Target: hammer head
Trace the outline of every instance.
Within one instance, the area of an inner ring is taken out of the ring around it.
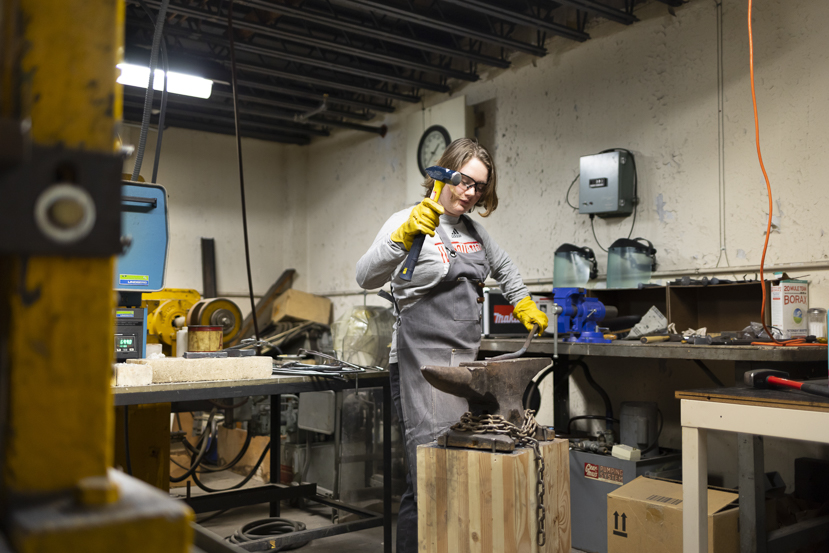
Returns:
[[[450,170],[439,166],[430,166],[424,170],[429,177],[447,184],[457,185],[461,182],[462,176],[459,172]]]
[[[780,378],[789,378],[789,373],[785,371],[769,369],[758,369],[756,370],[746,371],[744,374],[744,383],[750,387],[763,389],[768,388],[768,377],[772,376]]]
[[[464,363],[457,367],[425,366],[421,368],[422,374],[430,384],[441,391],[467,399],[470,411],[476,415],[486,412],[493,415],[501,415],[517,426],[521,426],[523,419],[523,394],[533,377],[540,371],[552,363],[550,358],[523,358],[498,361],[487,360]]]

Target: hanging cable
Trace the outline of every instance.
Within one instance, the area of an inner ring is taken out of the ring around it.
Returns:
[[[580,176],[580,173],[576,175],[576,176],[568,188],[566,193],[565,198],[567,205],[574,209],[574,210],[578,210],[578,206],[572,204],[569,199],[570,192],[575,183],[577,182]]]
[[[169,481],[175,483],[182,482],[191,476],[195,477],[196,470],[201,463],[210,445],[212,434],[212,423],[216,413],[215,407],[211,412],[206,425],[205,430],[200,438],[199,442],[201,446],[197,454],[191,458],[191,466],[185,473],[177,477],[170,476]]]
[[[755,125],[755,136],[758,159],[767,186],[768,202],[769,211],[766,231],[760,266],[760,280],[762,288],[761,321],[763,327],[773,344],[757,342],[757,344],[764,345],[793,346],[807,346],[812,345],[826,347],[828,344],[807,343],[801,339],[797,339],[781,341],[776,338],[765,322],[765,312],[767,296],[766,284],[764,276],[764,266],[771,230],[773,211],[773,200],[770,182],[763,160],[761,150],[758,112],[755,87],[752,21],[752,0],[748,0],[748,28],[751,90]]]
[[[220,489],[214,489],[209,487],[200,481],[195,471],[192,475],[194,481],[198,487],[207,492],[220,492],[234,490],[242,487],[250,481],[256,473],[270,448],[270,441],[263,451],[250,473],[240,482],[228,488]]]
[[[268,518],[251,522],[246,524],[227,539],[227,541],[233,544],[241,544],[262,539],[305,530],[307,526],[303,523],[282,518]],[[275,548],[276,551],[297,549],[309,543],[310,540]]]
[[[237,151],[242,208],[242,213],[246,263],[252,319],[256,341],[260,340],[254,297],[250,264],[250,258],[244,182],[240,122],[238,108],[237,82],[233,22],[233,0],[230,0],[227,10],[228,29],[231,63],[231,78]]]
[[[162,47],[161,51],[164,70],[164,74],[161,103],[158,122],[156,147],[154,159],[153,170],[151,182],[156,184],[160,158],[161,148],[164,128],[164,124],[168,95],[167,85],[168,81],[169,67],[166,45],[162,40]]]
[[[605,420],[606,418],[606,426],[608,429],[612,428],[614,418],[613,413],[612,404],[609,396],[605,390],[593,379],[588,367],[584,362],[579,360],[572,363],[582,368],[585,377],[588,383],[602,398],[605,405],[606,413]]]
[[[168,93],[167,85],[169,70],[169,63],[166,44],[162,30],[162,37],[160,43],[160,50],[164,75],[162,91],[161,104],[158,123],[156,147],[153,168],[152,178],[150,182],[156,183],[160,156],[163,133]],[[139,4],[145,12],[152,22],[153,15],[151,10],[143,0],[138,0]]]
[[[761,150],[758,112],[755,87],[754,68],[753,36],[752,29],[752,0],[748,0],[748,27],[750,70],[750,78],[753,109],[755,125],[755,136],[757,153],[760,166],[766,183],[767,189],[769,208],[768,220],[760,266],[760,279],[762,287],[761,323],[771,340],[776,343],[781,343],[773,334],[766,324],[765,319],[765,309],[767,296],[766,287],[766,283],[764,277],[764,264],[770,236],[773,213],[773,203],[772,192],[769,178],[763,162]]]
[[[169,2],[169,0],[161,0],[161,4],[156,20],[150,56],[150,69],[149,80],[144,105],[141,128],[135,163],[131,177],[132,182],[138,179],[143,160],[146,141],[152,110],[154,79],[154,73],[157,66],[158,58],[158,53],[161,40],[164,21]]]

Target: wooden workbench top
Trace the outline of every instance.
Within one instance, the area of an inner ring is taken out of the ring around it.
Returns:
[[[800,362],[827,361],[827,348],[809,346],[805,347],[734,346],[712,345],[693,345],[677,343],[666,343],[644,344],[637,340],[631,341],[618,340],[608,344],[591,344],[558,342],[558,355],[581,355],[607,357],[649,358],[656,359],[685,359],[737,361]],[[492,352],[508,352],[517,351],[523,344],[526,338],[487,338],[482,340],[481,351]],[[551,355],[554,350],[554,341],[552,337],[538,337],[531,342],[528,353]]]

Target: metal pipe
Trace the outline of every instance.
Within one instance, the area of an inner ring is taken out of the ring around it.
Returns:
[[[277,59],[291,61],[312,66],[386,82],[390,82],[415,88],[422,88],[436,92],[446,92],[450,90],[448,86],[410,79],[379,71],[373,71],[347,66],[342,64],[292,53],[286,51],[247,44],[236,44],[235,49],[239,51]],[[225,47],[229,47],[229,41],[219,36],[206,33],[201,33],[190,30],[174,28],[168,28],[165,35],[211,43]],[[132,22],[132,26],[145,27],[149,25],[143,22]],[[229,60],[221,60],[225,65],[230,64]],[[242,64],[236,64],[241,68]]]
[[[609,20],[626,25],[629,25],[640,20],[636,16],[600,3],[593,0],[556,0],[556,3],[561,4],[569,5],[594,14]]]
[[[283,4],[277,4],[263,0],[237,0],[236,3],[283,14],[302,20],[311,22],[341,30],[347,30],[356,34],[370,37],[388,42],[400,44],[420,50],[467,60],[473,62],[504,69],[511,65],[509,61],[480,54],[475,52],[446,47],[427,41],[423,41],[373,27],[374,22],[364,21],[357,23],[346,20],[338,14],[331,16],[305,7],[296,8]]]
[[[234,135],[235,131],[232,127],[220,126],[197,122],[191,120],[179,119],[175,117],[167,117],[165,120],[165,125],[174,127],[223,134]],[[310,143],[310,139],[306,136],[293,136],[280,133],[266,133],[243,127],[243,136],[253,138],[290,144],[302,145],[306,145]],[[125,111],[124,115],[126,120],[130,120],[129,116],[130,112]],[[140,114],[133,120],[134,121],[140,121]]]
[[[237,84],[251,88],[322,101],[323,93],[305,88],[298,88],[280,83],[269,82],[247,79],[238,79]],[[170,52],[173,67],[191,66],[194,62],[204,62],[203,66],[207,68],[215,64],[217,60],[210,56],[181,47],[177,47],[175,51]],[[356,100],[350,97],[345,98],[329,93],[329,99],[332,103],[387,113],[395,112],[395,107],[387,103],[378,103],[365,100]],[[138,47],[127,46],[126,58],[130,63],[147,64],[148,50]],[[337,82],[318,79],[320,86],[325,86],[327,91],[341,89],[362,94],[367,94],[376,89],[355,87],[343,88]],[[211,71],[204,77],[214,80],[214,86],[225,86],[230,87],[229,76],[219,69]],[[401,100],[411,102],[419,102],[419,96],[404,96],[400,98],[392,96],[386,100]],[[292,74],[287,72],[283,75],[276,75],[282,80],[290,80]],[[303,78],[293,78],[297,81],[308,82]],[[376,94],[383,97],[388,96],[383,94]]]
[[[243,123],[256,126],[263,129],[284,131],[287,130],[301,135],[328,136],[328,131],[309,126],[299,127],[290,127],[266,123],[262,123],[258,121],[245,120]],[[168,107],[167,114],[178,115],[188,117],[201,117],[225,123],[234,123],[234,119],[230,117],[219,116],[215,114]],[[124,101],[124,107],[138,107],[136,102]],[[218,106],[214,105],[208,107],[222,109]]]
[[[422,25],[434,30],[439,25],[443,32],[494,44],[511,50],[518,51],[539,57],[545,56],[547,52],[545,48],[508,38],[489,34],[485,32],[454,24],[447,21],[436,21],[433,16],[423,15],[370,0],[341,0],[339,2],[357,6],[361,8],[393,16],[401,20]]]
[[[332,88],[356,93],[402,101],[412,103],[416,103],[420,102],[420,97],[416,95],[403,94],[366,87],[344,84],[339,82],[302,75],[272,68],[268,68],[246,64],[237,64],[237,68],[247,72],[257,73],[310,84],[314,84]],[[221,61],[225,65],[230,63]]]
[[[236,83],[241,86],[277,93],[303,97],[311,99],[322,100],[324,94],[306,90],[299,89],[287,86],[248,80],[240,80]],[[364,109],[386,113],[393,113],[395,110],[394,106],[364,101],[357,101],[347,98],[343,98],[329,95],[329,101],[332,103]]]
[[[235,28],[248,30],[262,35],[305,45],[310,45],[340,53],[382,62],[414,70],[440,74],[453,78],[473,82],[478,80],[477,74],[405,59],[360,48],[292,32],[242,20],[237,20],[233,23]],[[210,13],[203,10],[171,3],[168,8],[168,12],[222,25],[225,18],[219,14]],[[144,0],[147,4],[155,8],[159,7],[161,2],[157,0]],[[235,44],[236,49],[242,50],[242,44]],[[276,11],[282,11],[278,8],[270,8]]]
[[[293,114],[273,112],[242,107],[238,111],[243,114],[293,122],[306,126],[312,124],[343,128],[384,135],[388,129],[384,125],[378,126],[365,125],[318,117],[304,119],[298,118]],[[223,111],[234,111],[232,106],[189,97],[178,97],[172,100],[176,103]],[[319,134],[327,131],[312,127],[297,128],[297,132],[304,132],[308,128],[310,133],[319,136],[327,136],[327,134]],[[192,112],[196,115],[203,115],[199,112]],[[125,94],[132,94],[127,92],[125,87]],[[182,110],[174,110],[180,113]]]
[[[498,6],[479,0],[443,0],[443,2],[460,6],[477,12],[496,17],[510,22],[535,28],[565,38],[581,42],[588,40],[591,37],[586,33],[552,22],[545,21],[529,15],[518,13],[509,9]]]
[[[291,109],[302,112],[310,109],[314,109],[317,106],[300,103],[276,100],[249,95],[239,94],[238,98],[243,101],[276,107]],[[326,113],[336,116],[351,119],[367,121],[374,118],[374,114],[370,113],[361,113],[338,110],[338,109],[326,108]],[[223,98],[232,98],[232,94],[222,91],[218,91],[214,89],[210,97]]]

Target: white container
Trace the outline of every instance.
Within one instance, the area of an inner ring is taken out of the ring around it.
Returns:
[[[817,338],[827,338],[827,310],[823,308],[810,308],[808,311],[807,321],[808,325],[808,335],[814,336]]]
[[[185,352],[187,351],[188,343],[188,327],[184,326],[176,332],[176,346],[175,357],[183,357]]]
[[[772,326],[780,330],[783,335],[783,339],[801,338],[808,335],[807,314],[809,302],[809,294],[808,281],[802,280],[783,279],[772,284],[771,289],[771,320]]]

